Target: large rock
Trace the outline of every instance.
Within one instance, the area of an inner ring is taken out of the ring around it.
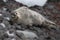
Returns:
[[[11,13],[12,15],[12,19],[11,19],[14,24],[14,22],[18,24],[30,25],[28,26],[36,25],[40,25],[41,26],[42,25],[48,28],[52,28],[56,29],[57,28],[55,23],[47,19],[43,16],[37,12],[34,11],[29,9],[30,8],[25,7],[21,7],[15,10]]]
[[[24,40],[37,40],[38,38],[38,37],[35,33],[28,31],[22,31],[18,30],[16,31],[18,36],[22,38]]]

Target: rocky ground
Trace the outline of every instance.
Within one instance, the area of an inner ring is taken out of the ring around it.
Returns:
[[[5,5],[2,6],[1,4],[0,9],[0,40],[60,40],[60,30],[53,30],[51,29],[49,30],[45,28],[39,28],[38,26],[28,27],[24,25],[20,25],[16,24],[16,23],[12,25],[12,24],[9,23],[9,21],[11,17],[11,16],[10,12],[22,6],[26,6],[24,5],[23,5],[14,1],[11,0],[11,1],[6,2]],[[32,7],[29,8],[40,13],[47,18],[54,22],[58,25],[60,25],[60,20],[59,22],[60,18],[60,10],[59,6],[60,8],[60,3],[47,3],[44,7],[40,7],[36,6]],[[42,27],[42,26],[41,25],[41,27]]]

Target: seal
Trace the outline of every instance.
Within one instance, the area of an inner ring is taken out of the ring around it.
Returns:
[[[55,23],[49,20],[43,16],[39,13],[32,10],[28,8],[23,6],[24,7],[21,7],[13,11],[12,10],[12,15],[15,15],[13,16],[12,17],[12,22],[19,24],[30,25],[28,26],[36,25],[40,25],[41,26],[42,25],[49,28],[53,28],[56,29],[57,27]]]

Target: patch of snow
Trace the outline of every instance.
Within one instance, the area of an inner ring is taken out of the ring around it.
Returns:
[[[38,6],[44,6],[46,4],[47,0],[15,0],[15,1],[23,4],[28,6],[29,7],[37,5]]]
[[[0,23],[0,25],[1,25],[5,28],[6,27],[4,23]]]

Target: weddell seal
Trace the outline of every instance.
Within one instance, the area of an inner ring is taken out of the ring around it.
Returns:
[[[52,28],[56,29],[57,27],[55,23],[45,18],[45,17],[38,13],[34,11],[29,9],[29,8],[22,6],[24,7],[21,7],[13,11],[12,11],[11,15],[12,15],[11,21],[14,23],[27,25],[31,26],[34,25],[42,25],[48,28]]]

